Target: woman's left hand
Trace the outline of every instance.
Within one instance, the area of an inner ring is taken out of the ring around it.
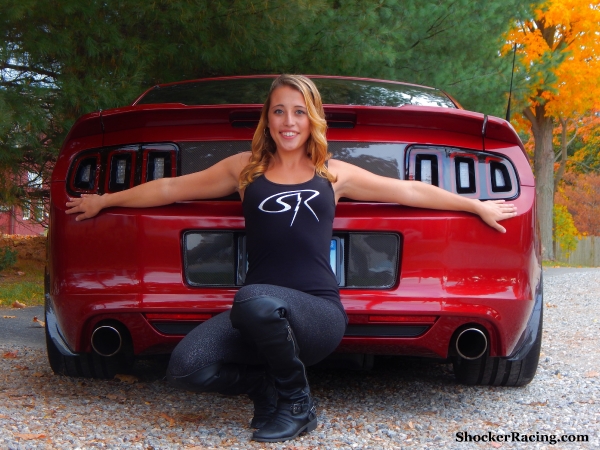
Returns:
[[[517,209],[515,205],[511,203],[507,203],[503,200],[495,200],[493,201],[489,201],[479,202],[477,213],[486,224],[499,231],[504,234],[507,230],[497,222],[517,216]]]

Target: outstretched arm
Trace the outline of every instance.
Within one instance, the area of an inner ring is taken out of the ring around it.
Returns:
[[[482,202],[478,200],[464,197],[423,182],[402,180],[379,176],[351,164],[336,160],[330,160],[329,168],[332,174],[338,177],[333,186],[336,193],[336,200],[342,197],[362,201],[370,201],[396,203],[408,206],[432,209],[469,212],[478,215],[488,225],[503,233],[507,230],[497,222],[516,216],[517,211],[515,206],[502,200]]]
[[[140,208],[166,205],[180,201],[216,198],[228,195],[237,190],[239,174],[248,161],[250,153],[246,152],[228,157],[208,169],[187,175],[173,178],[165,178],[145,183],[123,191],[103,195],[85,194],[80,198],[75,198],[66,203],[67,209],[66,214],[77,214],[76,219],[78,221],[94,217],[103,209],[110,207],[127,207]]]

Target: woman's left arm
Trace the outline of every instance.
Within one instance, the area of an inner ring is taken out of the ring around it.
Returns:
[[[369,201],[395,203],[415,207],[442,210],[470,212],[479,216],[488,225],[503,233],[507,230],[497,222],[516,216],[518,211],[515,206],[502,200],[494,201],[481,201],[464,197],[429,184],[417,181],[400,180],[377,175],[353,165],[337,160],[330,160],[328,165],[330,172],[338,179],[333,185],[336,195],[336,201],[342,197],[360,201]]]

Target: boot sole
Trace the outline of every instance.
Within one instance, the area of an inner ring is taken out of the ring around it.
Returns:
[[[306,425],[304,427],[300,428],[298,432],[291,436],[287,436],[279,438],[268,438],[252,437],[252,440],[259,442],[280,442],[289,440],[294,439],[304,432],[309,432],[314,431],[317,427],[317,417],[310,422]]]

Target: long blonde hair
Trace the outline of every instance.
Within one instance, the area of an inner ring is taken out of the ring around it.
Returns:
[[[310,124],[310,135],[307,141],[307,156],[311,158],[317,175],[334,182],[335,178],[328,170],[325,163],[332,156],[328,152],[326,136],[327,124],[320,94],[312,81],[305,76],[284,74],[276,78],[272,84],[266,101],[263,106],[260,119],[252,141],[252,153],[250,161],[240,174],[239,181],[240,191],[246,187],[266,171],[276,151],[276,146],[268,130],[268,114],[271,102],[271,95],[274,90],[282,86],[288,86],[302,93],[307,107],[307,113]]]

